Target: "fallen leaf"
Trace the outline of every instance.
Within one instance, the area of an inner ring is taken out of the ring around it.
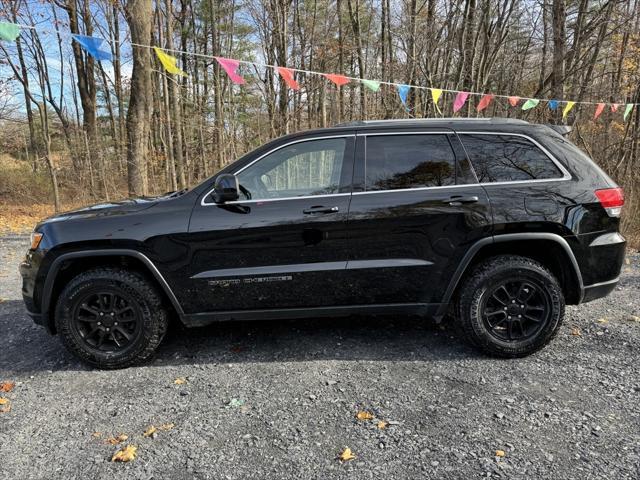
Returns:
[[[629,315],[627,318],[628,321],[636,322],[640,322],[640,317],[638,316],[633,315]]]
[[[128,435],[124,434],[120,434],[120,435],[116,437],[112,437],[105,440],[106,443],[110,443],[112,445],[116,445],[125,441],[128,439]]]
[[[578,328],[574,327],[572,327],[570,334],[570,335],[575,336],[582,336],[580,330]]]
[[[226,408],[236,408],[241,407],[245,404],[244,400],[240,399],[232,398],[227,404]]]
[[[495,455],[497,457],[505,457],[505,451],[501,450],[496,450]]]
[[[133,445],[128,445],[121,449],[114,454],[111,460],[113,462],[129,462],[135,459],[137,454],[137,447]]]
[[[177,385],[181,385],[186,383],[186,379],[182,377],[178,377],[180,378],[176,378],[173,383]]]
[[[157,432],[157,428],[154,426],[152,425],[148,427],[143,434],[144,437],[151,437]]]
[[[359,411],[356,416],[357,418],[358,419],[363,421],[370,420],[374,418],[374,415],[367,411]]]
[[[356,458],[356,457],[352,452],[350,448],[346,447],[343,451],[339,456],[338,458],[343,462],[345,462]]]
[[[388,423],[385,421],[379,421],[377,424],[377,428],[380,429],[385,429],[387,427]]]
[[[101,436],[101,432],[94,432],[93,434],[92,432],[92,437],[95,438],[99,438]]]
[[[4,405],[9,403],[9,400],[5,398],[0,397],[0,405]]]
[[[168,431],[174,428],[175,425],[172,423],[165,423],[158,427],[158,429],[164,431]]]
[[[7,413],[11,411],[11,404],[9,400],[5,398],[0,397],[0,413]]]
[[[610,321],[606,318],[601,318],[597,320],[597,322],[603,324],[603,323],[607,323]]]
[[[4,392],[6,393],[10,392],[14,389],[15,385],[15,382],[7,381],[0,383],[0,392]]]

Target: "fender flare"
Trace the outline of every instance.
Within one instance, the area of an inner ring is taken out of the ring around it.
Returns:
[[[454,273],[446,289],[442,302],[443,306],[438,313],[436,317],[441,318],[446,312],[453,295],[469,265],[480,249],[487,245],[506,242],[528,240],[549,240],[555,242],[562,248],[569,258],[578,282],[580,292],[579,303],[582,301],[584,294],[584,285],[580,269],[577,260],[566,239],[557,234],[544,232],[534,232],[530,233],[517,233],[496,235],[478,240],[469,248]]]
[[[62,264],[66,260],[90,257],[111,256],[117,256],[132,257],[142,261],[149,271],[158,282],[162,289],[169,299],[179,316],[182,318],[184,314],[183,310],[173,291],[157,268],[147,256],[138,251],[129,249],[102,249],[98,250],[84,250],[62,254],[53,261],[47,274],[43,289],[42,304],[42,314],[47,317],[49,316],[49,309],[54,284]]]

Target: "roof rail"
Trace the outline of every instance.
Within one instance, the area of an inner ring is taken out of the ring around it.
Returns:
[[[401,124],[414,124],[437,123],[496,123],[529,124],[526,121],[518,119],[499,117],[448,117],[436,118],[420,118],[396,119],[361,120],[346,122],[335,125],[335,127],[348,127],[367,126],[378,125]]]
[[[545,125],[561,135],[564,136],[568,135],[572,130],[572,126],[566,125],[547,124]]]

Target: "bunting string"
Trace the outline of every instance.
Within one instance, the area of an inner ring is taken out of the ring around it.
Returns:
[[[616,113],[620,106],[624,106],[623,120],[627,120],[638,103],[612,103],[536,98],[480,92],[472,92],[418,85],[412,85],[353,77],[340,74],[314,71],[278,65],[274,65],[253,61],[228,58],[174,49],[161,48],[157,46],[141,44],[133,42],[124,42],[114,39],[110,42],[101,38],[83,35],[72,34],[71,36],[88,54],[98,61],[112,61],[111,52],[101,48],[103,43],[127,43],[133,47],[152,49],[165,71],[174,75],[187,76],[189,75],[177,66],[177,58],[169,54],[177,54],[215,60],[235,85],[242,85],[247,82],[238,72],[241,65],[250,65],[254,67],[273,69],[288,87],[294,90],[300,90],[300,85],[295,78],[295,74],[322,76],[339,88],[352,82],[361,84],[373,92],[378,92],[383,84],[395,89],[405,110],[410,111],[407,103],[408,95],[411,89],[430,91],[432,101],[438,113],[442,115],[439,102],[444,92],[454,94],[453,111],[455,113],[462,109],[472,95],[480,98],[475,110],[480,112],[488,108],[494,99],[506,99],[511,107],[516,107],[522,103],[521,110],[526,111],[536,108],[541,102],[545,102],[551,110],[556,110],[563,104],[562,117],[564,121],[575,105],[595,105],[593,120],[597,120],[608,104],[612,113]],[[0,21],[0,41],[13,42],[19,37],[22,29],[38,29],[34,26]],[[53,31],[59,34],[69,33],[54,29]]]

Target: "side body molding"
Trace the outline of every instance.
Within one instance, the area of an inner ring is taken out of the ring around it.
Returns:
[[[116,256],[133,257],[143,262],[150,272],[159,283],[179,315],[182,317],[184,312],[172,290],[162,275],[150,259],[139,251],[128,249],[103,249],[99,250],[86,250],[68,253],[58,256],[52,263],[47,275],[44,285],[42,304],[42,311],[46,316],[49,312],[49,307],[51,299],[51,295],[57,275],[63,262],[67,260],[87,257],[106,256]]]
[[[576,258],[567,241],[559,235],[551,233],[541,232],[534,232],[530,233],[519,233],[496,235],[481,239],[471,246],[462,259],[449,283],[442,301],[442,306],[435,316],[436,321],[440,321],[447,311],[448,306],[461,279],[473,259],[480,249],[485,246],[490,244],[526,240],[548,240],[553,241],[562,247],[570,260],[574,270],[579,285],[580,293],[580,300],[581,302],[585,291],[581,272]]]

